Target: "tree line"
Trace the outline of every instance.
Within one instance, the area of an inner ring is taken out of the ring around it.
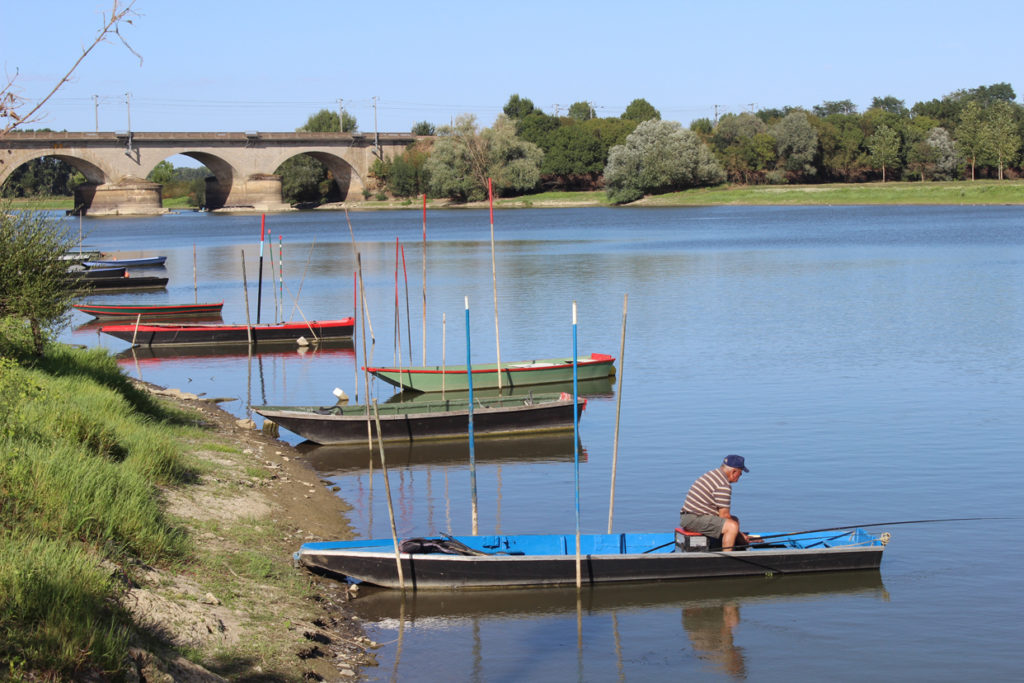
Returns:
[[[1019,177],[1024,137],[1024,110],[1009,83],[999,83],[955,92],[910,107],[894,96],[876,97],[863,113],[849,100],[827,101],[808,109],[801,107],[769,108],[694,120],[685,128],[679,122],[663,121],[660,112],[643,98],[634,99],[620,116],[598,117],[592,104],[576,101],[565,113],[547,114],[526,98],[513,93],[491,127],[481,127],[473,115],[459,116],[446,126],[418,121],[411,131],[420,137],[394,159],[377,159],[365,183],[364,198],[431,196],[465,202],[485,198],[489,178],[499,197],[553,190],[605,190],[613,203],[624,203],[652,194],[724,183],[751,184],[918,181]],[[296,205],[315,205],[342,199],[326,166],[308,155],[298,155],[278,168],[284,200]],[[4,184],[2,196],[68,195],[84,178],[68,164],[51,156],[23,164]],[[202,206],[208,169],[177,169],[164,160],[148,178],[164,185],[164,198],[187,196],[193,205]],[[311,115],[299,132],[358,131],[356,118],[325,109]]]

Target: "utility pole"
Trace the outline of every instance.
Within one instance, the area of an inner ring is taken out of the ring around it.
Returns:
[[[94,104],[95,131],[99,133],[98,118],[98,95],[94,94],[92,97]]]
[[[125,100],[127,111],[127,130],[130,134],[132,129],[131,127],[130,106],[130,92],[125,92]]]
[[[338,101],[339,107],[339,132],[344,132],[344,125],[343,120],[344,114],[343,103],[343,99],[339,97]]]
[[[380,158],[379,138],[377,118],[377,105],[378,97],[373,95],[374,119],[374,136],[375,154]]]
[[[717,104],[713,105],[714,109],[714,122],[716,126],[717,126],[719,115],[719,106],[720,105]]]

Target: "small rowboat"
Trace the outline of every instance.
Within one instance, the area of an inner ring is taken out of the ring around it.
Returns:
[[[473,413],[474,435],[479,436],[497,436],[523,433],[573,429],[573,400],[570,394],[539,394],[535,396],[495,397],[475,398]],[[468,397],[429,401],[384,403],[377,406],[382,437],[384,441],[414,441],[434,439],[466,438],[468,434]],[[375,439],[377,431],[373,410],[364,405],[337,405],[325,408],[294,406],[251,406],[255,412],[308,440],[320,444],[339,444],[368,441],[367,425],[368,419]],[[582,414],[587,400],[582,397],[576,405],[576,415]]]
[[[84,261],[83,265],[88,268],[117,267],[133,267],[164,266],[167,256],[155,256],[153,257],[127,258],[123,259],[116,258],[108,259],[96,259]]]
[[[72,305],[75,309],[98,318],[120,318],[125,317],[136,318],[141,315],[143,319],[179,317],[204,317],[219,316],[223,306],[223,302],[217,303],[172,304],[164,305],[109,305],[90,303]]]
[[[406,390],[419,392],[464,391],[469,389],[469,376],[465,365],[450,366],[377,367],[364,368],[370,373],[388,383]],[[571,382],[573,371],[573,359],[568,357],[501,363],[501,375],[502,387],[512,387]],[[577,359],[577,382],[605,378],[614,374],[614,356],[594,353]],[[474,390],[498,388],[498,364],[472,365],[472,381]]]
[[[747,550],[727,551],[687,550],[681,533],[584,534],[580,536],[581,574],[583,584],[679,580],[718,577],[755,576],[817,572],[879,569],[888,534],[874,535],[860,529],[838,532],[765,535],[770,541],[754,544]],[[400,557],[405,587],[415,590],[437,590],[575,585],[576,573],[575,534],[558,535],[501,535],[408,539],[402,541]],[[393,539],[306,543],[293,555],[296,563],[338,578],[353,579],[388,588],[401,588]]]
[[[187,323],[116,324],[103,326],[100,331],[139,346],[167,345],[248,344],[251,339],[252,344],[296,343],[300,337],[309,341],[347,339],[352,338],[355,322],[353,317],[338,320],[256,324],[249,326],[243,324]]]

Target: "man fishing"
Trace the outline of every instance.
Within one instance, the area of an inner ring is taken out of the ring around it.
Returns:
[[[680,525],[683,529],[701,534],[714,539],[721,539],[722,551],[732,551],[739,536],[745,545],[750,543],[749,537],[741,532],[738,518],[730,513],[732,486],[748,470],[743,456],[732,454],[725,457],[720,466],[701,475],[690,488],[684,502],[680,515]]]

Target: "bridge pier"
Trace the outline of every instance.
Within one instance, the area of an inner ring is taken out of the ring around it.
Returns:
[[[166,212],[162,206],[162,185],[137,178],[126,178],[117,183],[85,183],[74,190],[74,212],[95,216],[155,215]]]
[[[289,205],[283,202],[281,189],[282,185],[280,176],[271,174],[252,174],[242,181],[231,183],[227,188],[214,176],[206,178],[206,209],[213,211],[284,211],[290,209]]]

